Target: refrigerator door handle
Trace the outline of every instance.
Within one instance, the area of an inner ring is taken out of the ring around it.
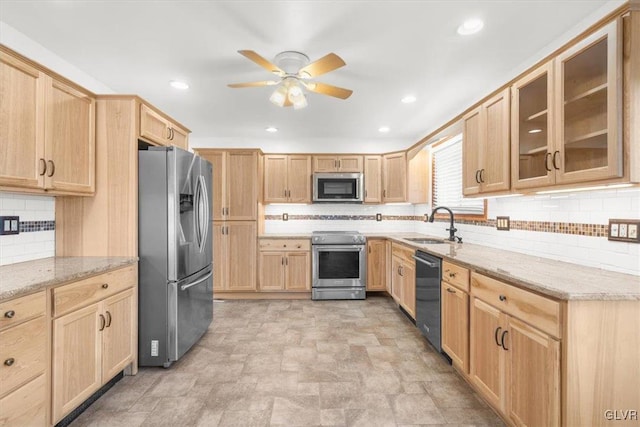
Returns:
[[[184,291],[205,281],[210,278],[213,274],[213,269],[212,271],[208,273],[208,274],[192,283],[185,285],[180,286],[180,291]]]
[[[198,182],[196,192],[196,207],[195,211],[196,217],[196,233],[198,240],[198,246],[201,252],[203,251],[206,241],[206,237],[208,233],[209,221],[209,217],[207,193],[206,183],[203,176],[201,174],[198,178]]]

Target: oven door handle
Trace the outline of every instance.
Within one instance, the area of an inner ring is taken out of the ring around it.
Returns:
[[[430,267],[434,268],[438,266],[436,265],[438,264],[430,262],[418,257],[414,256],[413,257],[414,259],[419,262],[425,264]]]
[[[318,252],[323,251],[330,251],[334,252],[339,251],[348,251],[350,252],[354,250],[363,251],[365,246],[366,245],[313,245],[313,249]]]

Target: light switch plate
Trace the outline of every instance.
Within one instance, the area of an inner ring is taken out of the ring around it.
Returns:
[[[0,216],[0,235],[12,235],[19,234],[19,216]]]
[[[620,241],[632,243],[640,243],[640,237],[638,233],[640,226],[640,219],[609,219],[608,236],[608,240],[615,241]]]
[[[496,219],[496,226],[497,230],[505,231],[509,231],[510,229],[510,217],[508,216],[497,216]]]

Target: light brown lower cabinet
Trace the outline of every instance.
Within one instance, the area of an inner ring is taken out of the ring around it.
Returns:
[[[451,358],[454,365],[465,374],[469,373],[469,297],[468,293],[442,280],[441,285],[441,342],[442,348]]]
[[[532,307],[531,302],[542,297],[535,295],[519,289],[517,293],[506,295],[505,288],[491,300],[491,304],[472,295],[471,302],[470,354],[470,379],[485,399],[507,419],[515,425],[532,426],[560,426],[560,341],[547,333],[496,307],[503,304],[507,311],[516,312],[523,307]],[[496,284],[496,290],[505,284],[473,273],[470,292],[474,295],[474,285],[484,290],[485,295],[493,291],[492,286]],[[558,304],[549,299],[549,304]],[[535,322],[535,317],[526,320]]]
[[[405,247],[400,245],[392,244],[392,277],[391,284],[392,290],[391,295],[410,316],[415,319],[415,306],[416,302],[415,281],[415,262],[412,257],[415,249]]]
[[[259,291],[294,291],[309,292],[311,288],[311,265],[310,242],[306,240],[294,240],[264,239],[259,242],[260,249],[258,269],[259,269]]]
[[[0,303],[0,378],[0,426],[47,426],[46,407],[47,394],[46,390],[49,361],[47,324],[45,291],[22,297]]]
[[[367,291],[383,291],[387,290],[388,284],[388,280],[387,273],[388,269],[387,262],[387,241],[384,239],[367,239],[367,276],[366,287]]]
[[[104,279],[106,274],[87,281],[83,280],[84,289],[77,289],[78,293],[95,289],[94,293],[104,290],[106,294],[104,298],[87,306],[78,301],[77,307],[54,319],[52,323],[53,338],[52,359],[52,423],[58,422],[122,370],[136,361],[137,345],[137,288],[133,287],[114,294],[109,294],[109,287],[118,288]],[[130,267],[125,271],[133,276],[128,279],[137,281],[137,268]],[[61,295],[65,295],[65,286],[54,289],[54,296],[58,290]],[[64,302],[63,297],[56,301]]]
[[[213,240],[214,292],[255,291],[257,287],[256,275],[257,239],[257,226],[255,221],[213,221]]]

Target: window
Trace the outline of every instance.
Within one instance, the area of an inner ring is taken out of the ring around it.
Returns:
[[[462,133],[455,136],[443,143],[439,144],[432,148],[433,170],[433,187],[432,206],[445,206],[451,209],[455,214],[480,215],[484,216],[485,210],[485,203],[484,199],[478,198],[463,198],[462,189]]]

